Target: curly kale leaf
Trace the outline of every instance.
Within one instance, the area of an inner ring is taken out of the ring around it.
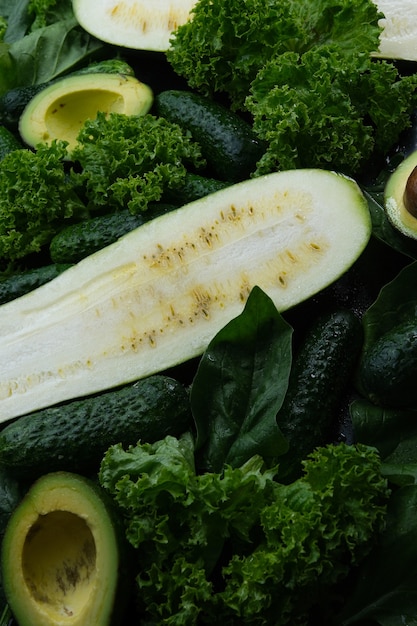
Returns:
[[[0,258],[14,260],[40,251],[43,246],[49,243],[63,221],[83,212],[85,207],[75,193],[66,173],[63,160],[66,153],[66,143],[56,142],[50,146],[40,145],[36,152],[26,149],[15,150],[7,155],[0,163],[0,187],[2,191],[0,195]]]
[[[192,19],[177,29],[171,40],[171,46],[166,56],[177,74],[185,77],[190,86],[210,96],[217,92],[226,92],[230,97],[233,108],[244,108],[244,100],[257,73],[270,58],[291,51],[301,54],[314,47],[330,44],[337,44],[342,52],[353,56],[359,53],[370,53],[378,48],[381,29],[378,24],[379,13],[372,0],[302,0],[295,2],[287,0],[200,0],[194,7]]]
[[[411,113],[417,103],[417,76],[400,78],[395,67],[384,61],[373,61],[368,55],[346,56],[333,46],[312,49],[302,55],[292,52],[273,58],[262,68],[253,82],[246,104],[254,119],[254,128],[260,137],[267,142],[268,148],[258,164],[257,175],[280,169],[311,167],[334,168],[351,175],[357,172],[375,151],[383,154],[390,148],[399,134],[409,123]]]
[[[366,446],[330,445],[316,450],[305,463],[304,475],[294,483],[283,485],[275,481],[276,468],[266,469],[261,456],[254,456],[239,468],[225,467],[221,473],[195,473],[192,435],[187,434],[179,439],[168,437],[153,444],[139,444],[124,450],[119,444],[109,448],[102,462],[99,475],[100,483],[115,500],[125,521],[127,538],[137,550],[137,585],[144,616],[155,624],[185,625],[199,623],[246,624],[286,626],[305,616],[316,600],[318,589],[326,589],[346,576],[350,567],[367,554],[383,527],[389,491],[380,471],[380,461],[376,449]]]
[[[319,593],[345,577],[349,569],[368,554],[377,536],[384,528],[389,491],[380,469],[380,459],[375,449],[364,446],[330,445],[316,450],[304,463],[304,476],[290,485],[277,486],[274,500],[260,512],[260,520],[266,539],[249,555],[234,555],[224,570],[226,586],[221,595],[223,602],[248,624],[293,624],[296,618],[305,617],[308,608],[315,603]],[[261,621],[256,620],[261,610],[263,617]]]
[[[185,179],[188,169],[198,169],[205,164],[200,147],[177,125],[149,114],[142,116],[130,116],[114,113],[107,117],[100,112],[95,120],[87,121],[78,135],[79,146],[71,153],[74,160],[79,162],[82,172],[74,176],[74,182],[84,188],[91,209],[118,210],[122,208],[128,208],[132,214],[146,210],[150,202],[159,200],[167,190],[178,188]]]

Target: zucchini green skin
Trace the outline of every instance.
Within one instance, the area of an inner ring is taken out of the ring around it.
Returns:
[[[256,164],[264,152],[263,144],[253,131],[251,125],[238,115],[220,104],[193,92],[178,90],[166,90],[157,95],[155,99],[155,106],[157,114],[179,125],[190,133],[195,141],[200,144],[202,152],[213,175],[221,180],[235,182],[247,179],[256,168]]]
[[[341,309],[321,315],[307,332],[295,356],[289,379],[288,389],[282,406],[277,416],[277,423],[289,443],[289,451],[279,458],[279,480],[294,480],[301,472],[303,459],[318,446],[325,444],[337,422],[341,402],[354,374],[363,343],[363,331],[360,319],[350,310]]]
[[[88,220],[69,225],[54,236],[50,242],[49,251],[51,259],[55,264],[68,264],[75,263],[112,243],[135,228],[142,226],[145,222],[175,209],[174,205],[161,203],[153,205],[144,213],[133,215],[127,209],[114,213],[94,217]]]
[[[417,320],[412,320],[400,324],[381,336],[361,357],[357,375],[358,386],[363,394],[372,402],[386,408],[410,408],[415,409],[417,405],[417,390],[416,379],[417,357]]]
[[[163,438],[167,435],[180,435],[190,426],[191,418],[188,391],[181,383],[170,377],[162,375],[154,375],[118,389],[57,405],[24,416],[7,425],[0,433],[0,467],[12,473],[19,480],[33,479],[49,472],[64,470],[88,475],[97,471],[104,453],[111,444],[120,443],[124,446],[135,445],[139,440],[152,442]]]
[[[2,161],[6,155],[15,150],[22,149],[23,147],[22,143],[19,141],[13,132],[4,126],[0,126],[0,161]]]
[[[26,294],[51,280],[70,267],[70,264],[58,264],[53,263],[48,265],[23,271],[12,275],[5,278],[0,281],[0,304],[3,304]]]

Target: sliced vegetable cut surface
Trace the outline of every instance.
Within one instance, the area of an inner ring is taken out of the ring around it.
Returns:
[[[122,609],[119,603],[125,602],[123,585],[127,588],[127,581],[123,579],[128,573],[122,528],[104,491],[96,483],[73,473],[57,472],[45,475],[32,485],[13,513],[7,527],[2,548],[2,574],[8,601],[20,626],[56,626],[66,624],[74,626],[86,625],[107,626],[119,624],[116,613]]]
[[[49,144],[55,139],[67,141],[69,152],[77,145],[77,136],[87,119],[95,119],[98,111],[106,114],[115,113],[122,113],[128,115],[139,115],[147,113],[152,105],[153,98],[152,89],[134,77],[118,74],[109,74],[100,73],[73,75],[53,83],[34,96],[24,109],[19,121],[19,131],[24,141],[30,146],[34,147],[41,142]]]
[[[172,32],[181,24],[185,23],[189,18],[190,12],[197,0],[126,0],[122,1],[108,0],[73,0],[73,10],[80,25],[88,32],[102,41],[129,48],[158,51],[165,51],[169,46],[169,42]]]
[[[357,184],[351,179],[332,172],[311,169],[275,173],[233,185],[153,220],[124,236],[119,241],[84,259],[50,282],[0,308],[0,420],[5,420],[67,399],[92,393],[146,376],[186,361],[202,353],[215,333],[241,311],[252,288],[257,285],[267,293],[280,311],[285,310],[313,295],[334,281],[348,269],[363,251],[370,237],[371,222],[367,203]]]
[[[376,5],[383,14],[379,23],[383,29],[380,38],[380,46],[377,56],[390,59],[399,59],[417,61],[417,3],[413,0],[374,0]]]

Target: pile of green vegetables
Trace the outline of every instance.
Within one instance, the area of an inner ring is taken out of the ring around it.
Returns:
[[[289,169],[297,167],[329,167],[350,174],[357,174],[370,158],[383,155],[391,148],[416,105],[416,75],[400,76],[393,63],[370,58],[372,53],[378,50],[380,30],[377,7],[369,0],[317,0],[266,2],[262,0],[247,0],[243,6],[235,0],[218,1],[202,0],[194,8],[193,19],[177,30],[166,56],[176,72],[185,78],[191,87],[209,96],[226,95],[232,108],[251,115],[255,131],[269,146],[259,162],[257,172],[261,174],[278,169]]]
[[[142,442],[125,449],[116,443],[105,452],[97,479],[117,504],[134,555],[138,624],[204,624],[305,625],[310,623],[396,626],[417,624],[417,422],[415,409],[390,409],[376,405],[356,389],[347,405],[356,443],[336,432],[306,457],[293,481],[284,480],[290,440],[281,430],[279,418],[293,364],[291,344],[298,339],[297,323],[315,315],[317,302],[308,302],[284,319],[260,290],[254,288],[243,313],[215,336],[199,362],[190,385],[190,403],[194,420],[189,430],[179,437],[169,436],[152,444]],[[380,165],[410,123],[410,117],[417,104],[417,73],[401,73],[393,63],[370,58],[379,45],[378,11],[370,0],[245,0],[245,11],[237,0],[199,0],[191,21],[178,29],[166,57],[171,69],[194,90],[221,102],[249,121],[267,147],[254,176],[275,170],[303,167],[331,168],[360,177],[370,163]],[[64,226],[110,211],[150,214],[152,205],[182,187],[189,171],[205,171],[201,147],[176,125],[150,114],[137,118],[99,115],[82,129],[72,165],[65,160],[65,146],[59,142],[32,151],[23,146],[0,161],[0,269],[7,275],[21,263],[25,268],[39,264],[38,256]],[[100,58],[113,57],[115,50],[89,36],[76,24],[69,0],[0,0],[0,96],[11,89],[43,83]],[[367,191],[375,235],[358,274],[373,283],[372,298],[359,306],[366,351],[392,325],[415,318],[417,275],[417,246],[395,232],[386,220],[380,200],[386,169]],[[348,277],[349,299],[361,286],[356,267]],[[343,280],[330,294],[345,303]],[[384,273],[393,255],[401,270],[397,275],[395,264]],[[384,275],[391,281],[379,292]],[[8,502],[0,503],[0,513],[7,512]],[[404,157],[399,143],[394,157]],[[146,58],[137,52],[139,68]]]

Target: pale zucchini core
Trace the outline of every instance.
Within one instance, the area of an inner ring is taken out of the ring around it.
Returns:
[[[134,49],[140,49],[158,51],[168,50],[171,33],[190,18],[190,13],[197,0],[124,0],[120,1],[110,0],[73,0],[73,9],[77,20],[85,30],[99,39],[109,43]]]
[[[367,204],[356,182],[335,173],[319,170],[295,170],[272,174],[233,185],[156,219],[122,237],[119,241],[88,257],[31,293],[0,307],[0,419],[5,420],[73,397],[85,395],[162,371],[202,353],[216,332],[242,310],[252,288],[257,285],[271,297],[279,310],[283,311],[306,299],[330,284],[348,269],[365,248],[371,232],[371,223]]]

